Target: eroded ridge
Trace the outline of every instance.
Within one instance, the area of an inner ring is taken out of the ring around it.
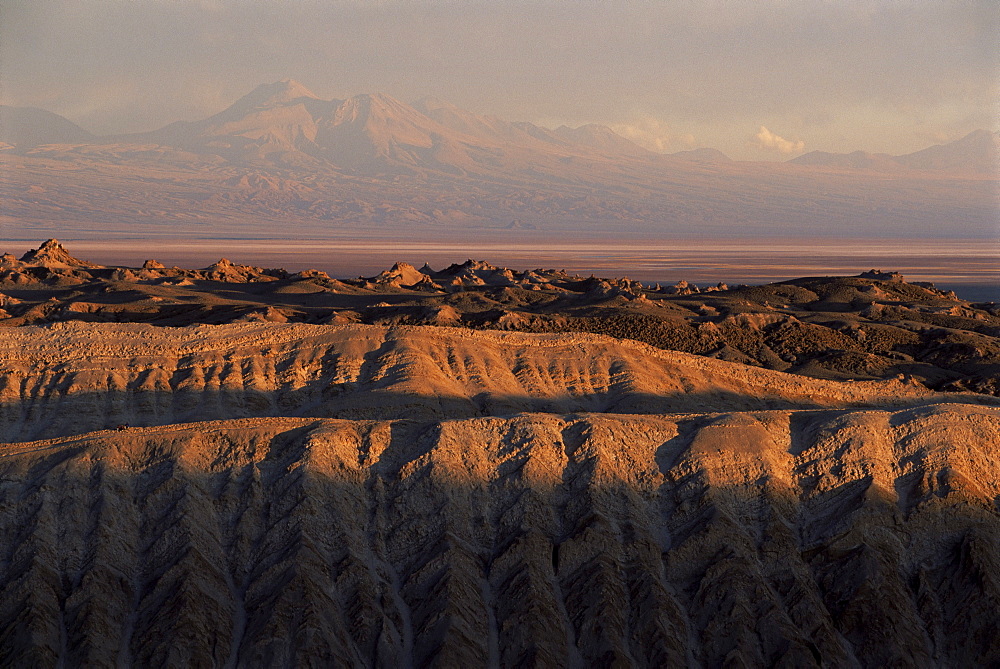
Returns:
[[[375,666],[608,666],[884,666],[983,666],[1000,658],[1000,410],[951,404],[896,410],[739,412],[668,417],[539,414],[437,421],[363,421],[268,418],[144,428],[5,446],[0,455],[0,664],[7,666],[288,666],[302,663]]]
[[[374,276],[336,279],[318,270],[289,271],[234,263],[224,258],[200,270],[170,267],[150,258],[139,267],[103,266],[76,258],[52,238],[18,258],[8,253],[0,255],[0,335],[8,328],[68,322],[145,323],[168,327],[243,322],[441,326],[543,333],[585,332],[641,341],[660,349],[681,351],[816,378],[836,380],[888,379],[903,375],[935,391],[969,391],[1000,396],[1000,307],[991,302],[968,302],[927,282],[908,283],[898,272],[867,271],[856,276],[808,277],[759,286],[696,286],[683,279],[672,285],[648,285],[626,278],[584,277],[553,269],[514,270],[471,259],[439,270],[400,263]],[[985,256],[978,259],[982,268],[989,264]]]
[[[536,412],[564,413],[577,411],[640,414],[768,409],[905,405],[940,401],[999,402],[996,398],[968,393],[937,393],[903,379],[842,382],[817,379],[682,353],[597,335],[507,333],[424,326],[387,327],[362,325],[246,324],[168,328],[137,324],[66,324],[5,330],[0,341],[0,440],[17,441],[80,433],[122,425],[141,426],[256,416],[302,416],[362,419],[451,418]]]

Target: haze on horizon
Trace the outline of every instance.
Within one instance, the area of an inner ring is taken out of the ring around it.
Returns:
[[[260,83],[294,77],[326,99],[380,91],[407,101],[431,94],[473,111],[548,126],[602,123],[649,149],[667,152],[710,146],[743,160],[783,160],[809,151],[906,153],[956,139],[978,128],[998,130],[1000,9],[993,2],[772,2],[758,6],[713,2],[693,4],[646,2],[565,3],[543,0],[497,3],[442,0],[306,2],[107,0],[86,3],[57,0],[26,3],[0,0],[0,104],[37,107],[58,113],[99,135],[150,130],[179,119],[195,120],[220,111]]]

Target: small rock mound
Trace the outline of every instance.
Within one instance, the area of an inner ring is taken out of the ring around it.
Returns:
[[[259,267],[236,264],[225,258],[221,259],[198,273],[208,280],[232,283],[247,283],[261,281],[271,281],[288,275],[282,270],[270,270]]]
[[[48,239],[38,248],[27,251],[20,259],[21,262],[32,265],[50,267],[80,267],[95,268],[100,266],[76,258],[70,255],[59,241],[55,239]]]
[[[884,281],[901,282],[906,281],[901,273],[893,271],[885,272],[878,269],[872,269],[858,275],[859,278],[872,279]]]
[[[431,278],[426,274],[416,269],[410,264],[403,262],[396,262],[391,269],[382,272],[371,280],[372,283],[400,287],[411,286],[419,284],[424,284]]]

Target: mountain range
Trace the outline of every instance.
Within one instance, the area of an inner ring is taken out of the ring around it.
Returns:
[[[862,151],[843,154],[814,151],[790,160],[797,164],[887,171],[907,169],[924,170],[939,170],[996,175],[1000,150],[1000,133],[983,130],[977,130],[960,139],[943,145],[937,145],[909,154],[897,156],[881,153],[874,154]]]
[[[197,122],[177,122],[151,132],[97,138],[63,118],[42,110],[4,107],[0,119],[0,140],[23,152],[45,144],[87,143],[102,144],[154,144],[223,158],[238,163],[270,158],[289,160],[288,153],[303,155],[341,168],[374,172],[396,171],[420,167],[449,171],[495,173],[498,169],[517,167],[515,160],[594,156],[595,152],[608,155],[653,158],[657,155],[614,133],[610,128],[594,124],[573,128],[562,126],[553,131],[527,122],[510,123],[494,117],[476,115],[430,96],[408,105],[384,94],[362,94],[343,100],[322,100],[296,81],[288,80],[260,86],[218,114]]]
[[[188,236],[262,235],[282,216],[292,236],[393,232],[418,226],[427,233],[509,228],[513,220],[546,234],[572,230],[588,238],[610,235],[776,234],[868,236],[874,228],[883,236],[927,236],[990,237],[997,227],[997,159],[1000,133],[978,130],[960,140],[907,155],[809,153],[785,163],[735,162],[713,148],[664,155],[650,152],[602,125],[550,128],[475,114],[429,96],[408,105],[384,94],[364,94],[341,100],[323,100],[295,81],[288,80],[260,86],[219,113],[197,122],[180,121],[147,133],[97,137],[60,116],[38,109],[0,107],[0,168],[0,192],[5,202],[0,221],[9,237],[72,231],[82,236],[156,233],[167,225]]]

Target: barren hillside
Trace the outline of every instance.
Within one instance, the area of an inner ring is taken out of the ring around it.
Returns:
[[[678,351],[812,377],[839,380],[911,379],[932,390],[967,391],[1000,395],[1000,307],[990,302],[971,303],[928,283],[910,283],[897,273],[873,270],[857,276],[804,278],[758,286],[736,285],[697,286],[682,280],[673,285],[645,284],[626,278],[584,277],[553,269],[512,270],[474,259],[437,270],[400,263],[374,276],[336,279],[317,269],[297,272],[239,264],[224,258],[202,269],[171,268],[150,258],[139,267],[103,266],[75,257],[55,239],[17,257],[8,253],[0,256],[0,328],[70,322],[139,323],[170,327],[247,322],[289,322],[315,324],[427,325],[543,333],[587,332],[640,341],[661,349]]]
[[[471,331],[438,327],[321,326],[278,324],[238,324],[181,328],[69,323],[42,328],[31,327],[6,330],[0,348],[0,436],[9,441],[72,434],[121,425],[163,425],[177,422],[258,416],[306,416],[366,419],[451,418],[531,412],[564,413],[577,411],[644,414],[786,408],[881,406],[949,401],[1000,404],[999,398],[968,393],[936,393],[902,380],[835,382],[796,376],[590,334],[546,335]]]
[[[318,272],[289,273],[220,261],[205,269],[103,267],[77,259],[53,240],[19,258],[0,257],[0,641],[2,666],[403,666],[991,666],[1000,658],[1000,398],[963,389],[996,390],[996,305],[972,304],[889,273],[700,291],[684,283],[666,289],[545,270],[518,272],[472,261],[437,272],[400,264],[376,277],[340,281]]]
[[[789,411],[653,416],[527,414],[452,420],[347,421],[312,418],[267,418],[171,425],[8,445],[0,457],[0,663],[10,666],[282,666],[986,666],[1000,657],[1000,527],[997,410],[955,404],[901,410]]]

